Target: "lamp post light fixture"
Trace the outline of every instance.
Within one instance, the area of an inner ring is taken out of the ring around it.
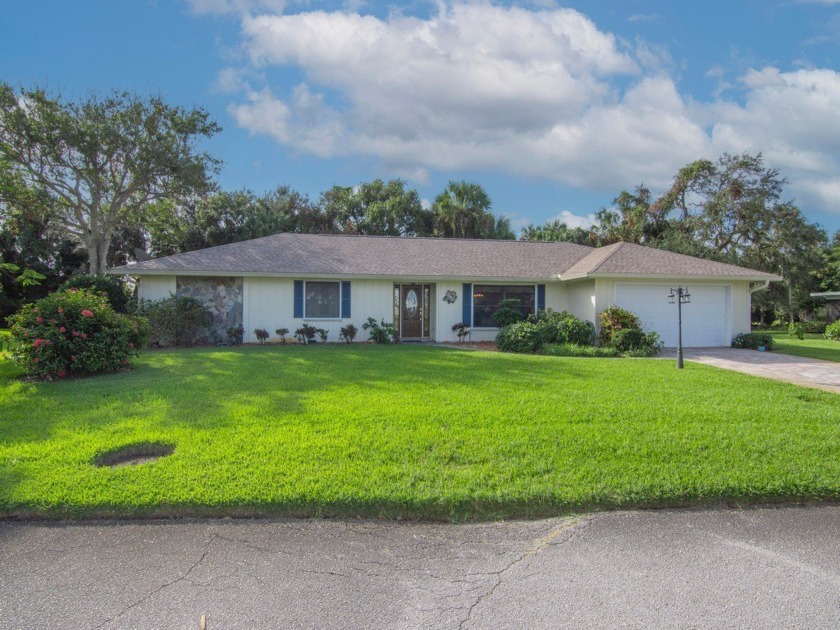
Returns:
[[[682,333],[682,317],[681,313],[683,304],[689,304],[691,296],[687,288],[679,287],[675,289],[671,287],[669,295],[669,303],[673,304],[676,303],[678,308],[678,335],[677,358],[677,369],[683,369],[684,365],[683,360]]]

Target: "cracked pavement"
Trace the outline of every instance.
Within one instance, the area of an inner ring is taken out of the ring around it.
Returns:
[[[207,615],[207,630],[242,628],[400,628],[773,627],[837,628],[840,624],[840,506],[778,508],[612,512],[574,518],[457,525],[363,521],[275,520],[130,521],[66,523],[0,523],[0,628],[198,628],[201,615]]]

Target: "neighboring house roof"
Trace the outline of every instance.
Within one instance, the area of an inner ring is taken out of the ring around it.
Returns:
[[[111,272],[138,275],[251,275],[416,278],[455,278],[530,280],[570,279],[600,275],[721,276],[753,280],[778,279],[773,275],[636,245],[621,243],[599,249],[566,242],[546,242],[303,234],[283,233],[275,235],[136,263],[115,268]]]

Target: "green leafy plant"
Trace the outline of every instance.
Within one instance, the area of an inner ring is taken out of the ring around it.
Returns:
[[[326,343],[328,338],[329,331],[325,329],[321,328],[317,328],[316,331],[320,340],[322,343]]]
[[[294,331],[299,344],[306,345],[312,342],[315,338],[318,329],[304,321],[299,328]]]
[[[229,342],[233,345],[239,345],[243,343],[244,335],[245,332],[243,324],[239,324],[239,325],[226,328],[226,332]]]
[[[736,336],[732,344],[733,348],[748,349],[757,349],[760,347],[764,347],[769,351],[773,349],[773,338],[770,334],[764,333],[743,333]]]
[[[188,346],[193,344],[197,330],[210,324],[210,314],[199,301],[193,298],[170,295],[170,297],[156,301],[139,300],[136,313],[148,319],[150,330],[149,341],[150,345],[167,346]]]
[[[494,323],[500,328],[522,321],[524,319],[520,308],[521,300],[514,298],[510,298],[501,301],[496,311],[492,316]]]
[[[288,328],[279,328],[275,330],[275,333],[279,336],[282,343],[285,344],[286,340],[286,335],[290,332]]]
[[[506,352],[533,353],[537,351],[543,345],[539,327],[532,322],[525,321],[521,321],[502,328],[496,336],[496,344],[499,349]]]
[[[378,344],[388,344],[397,342],[397,335],[394,323],[386,323],[383,318],[378,324],[373,317],[369,317],[362,327],[364,330],[369,332],[370,340]]]
[[[826,330],[827,324],[825,321],[817,320],[811,320],[802,322],[805,333],[816,334],[824,334]]]
[[[466,337],[470,334],[470,329],[465,322],[458,322],[451,327],[451,330],[456,333],[458,338],[459,342],[463,342]]]
[[[358,329],[351,323],[340,328],[339,339],[344,341],[351,344],[357,335]]]
[[[642,330],[641,320],[632,312],[617,306],[612,306],[605,309],[599,313],[600,333],[600,341],[602,345],[610,345],[612,341],[613,336],[618,330],[629,329]]]
[[[824,334],[825,338],[833,340],[840,341],[840,319],[831,324],[827,325]]]
[[[25,305],[18,314],[10,317],[12,335],[15,340],[13,358],[29,375],[45,377],[64,377],[71,373],[92,373],[113,371],[129,366],[145,343],[148,333],[148,322],[143,318],[116,313],[102,293],[72,289],[67,291],[53,293],[33,304]]]
[[[656,332],[646,332],[630,328],[617,330],[614,334],[610,345],[615,348],[618,352],[631,354],[631,356],[656,356],[663,345],[659,336]]]
[[[584,321],[565,311],[559,312],[549,309],[528,317],[528,321],[536,324],[539,329],[542,343],[553,344],[564,344],[569,343],[582,346],[595,344],[595,332],[594,325],[590,322]]]
[[[121,313],[128,313],[130,297],[127,291],[124,283],[114,276],[103,274],[97,275],[80,275],[72,277],[63,283],[59,290],[64,291],[71,289],[80,289],[93,290],[104,294],[115,311]]]
[[[794,337],[803,340],[805,335],[805,329],[802,323],[798,322],[791,322],[788,327],[788,332],[790,337]]]
[[[258,328],[253,331],[260,345],[264,345],[270,336],[268,330]]]

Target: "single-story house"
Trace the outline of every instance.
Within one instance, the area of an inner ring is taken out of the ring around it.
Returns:
[[[207,341],[226,339],[225,329],[242,323],[246,341],[255,341],[254,329],[297,329],[305,321],[329,331],[329,340],[338,341],[339,328],[351,322],[360,329],[359,340],[367,339],[360,326],[370,317],[395,323],[401,340],[453,341],[457,338],[451,326],[462,321],[471,328],[471,341],[493,340],[497,332],[491,317],[502,300],[517,297],[525,314],[544,309],[565,310],[597,325],[600,310],[615,304],[637,313],[646,329],[658,331],[667,347],[677,345],[677,307],[668,302],[671,287],[689,287],[692,302],[683,307],[683,339],[686,346],[727,346],[737,334],[751,331],[751,293],[780,278],[775,275],[629,243],[596,248],[570,243],[280,233],[272,236],[144,261],[111,269],[112,274],[128,274],[139,282],[139,298],[156,301],[172,294],[196,297],[207,305],[214,319]]]

